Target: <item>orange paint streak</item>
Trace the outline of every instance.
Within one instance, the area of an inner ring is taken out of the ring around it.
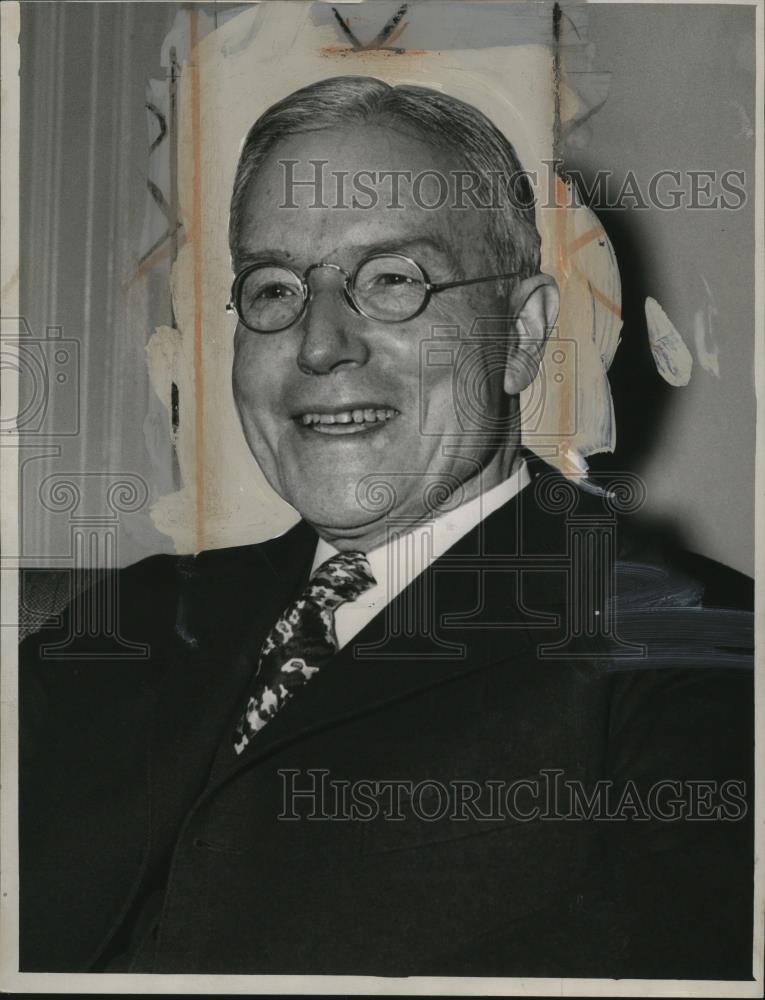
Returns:
[[[565,185],[557,175],[555,181],[555,222],[556,242],[555,246],[560,295],[561,299],[561,310],[566,302],[566,290],[570,268],[570,258],[568,248],[567,224],[568,220],[567,201],[567,190]],[[565,450],[560,447],[567,431],[567,414],[571,411],[570,396],[571,389],[566,381],[559,389],[558,426],[558,455],[565,456]],[[559,319],[558,336],[561,327],[565,327],[565,320],[562,315]]]
[[[171,256],[174,249],[170,240],[169,238],[159,247],[144,261],[137,268],[134,274],[123,287],[130,287],[143,278],[157,265]],[[178,249],[184,246],[186,241],[185,230],[180,230],[178,238]]]
[[[387,39],[385,45],[392,45],[402,34],[407,27],[409,22],[402,22]]]
[[[573,254],[583,247],[596,240],[604,236],[604,231],[601,226],[595,226],[581,235],[570,243],[567,249],[569,254]]]
[[[195,405],[194,410],[195,456],[195,523],[196,551],[204,549],[205,534],[204,483],[205,459],[204,454],[204,404],[202,330],[202,249],[201,244],[202,226],[201,163],[201,98],[198,57],[198,12],[192,8],[190,19],[191,56],[190,61],[191,85],[192,174],[192,206],[189,239],[192,247],[194,316],[193,325],[193,356]]]
[[[572,262],[572,268],[574,273],[587,285],[592,296],[603,305],[621,319],[621,306],[592,285],[585,272],[580,269],[576,263]]]
[[[559,282],[562,296],[569,271],[568,264],[569,257],[567,231],[567,190],[565,185],[557,175],[555,181],[555,252]]]

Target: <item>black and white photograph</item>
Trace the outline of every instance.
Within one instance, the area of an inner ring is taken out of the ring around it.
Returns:
[[[763,4],[535,0],[260,0],[256,2],[19,2],[1,4],[2,333],[2,668],[1,987],[9,993],[762,996],[765,917],[763,755],[763,387]]]

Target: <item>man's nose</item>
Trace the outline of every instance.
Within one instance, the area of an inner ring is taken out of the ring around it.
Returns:
[[[369,354],[367,344],[360,330],[363,319],[352,311],[345,300],[343,281],[337,272],[328,271],[324,274],[313,273],[310,278],[311,294],[300,328],[302,339],[297,360],[299,368],[307,374],[328,374],[340,368],[361,366],[366,363]]]

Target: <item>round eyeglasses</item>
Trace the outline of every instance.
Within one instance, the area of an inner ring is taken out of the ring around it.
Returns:
[[[302,276],[286,266],[269,263],[257,263],[246,266],[235,276],[227,311],[236,313],[242,325],[256,333],[276,333],[287,329],[302,318],[312,294],[307,280],[312,271],[319,269],[331,269],[344,277],[344,296],[346,303],[352,311],[369,319],[387,323],[398,323],[413,319],[426,309],[432,295],[453,288],[517,276],[517,271],[439,283],[430,282],[424,269],[409,257],[396,253],[379,253],[364,257],[351,274],[336,264],[318,262],[308,267]]]

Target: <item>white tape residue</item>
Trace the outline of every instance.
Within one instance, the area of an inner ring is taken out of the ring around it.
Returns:
[[[679,332],[671,322],[661,306],[655,299],[648,297],[645,302],[645,312],[650,346],[657,370],[663,379],[669,384],[675,386],[684,386],[689,383],[693,365],[693,358]]]

